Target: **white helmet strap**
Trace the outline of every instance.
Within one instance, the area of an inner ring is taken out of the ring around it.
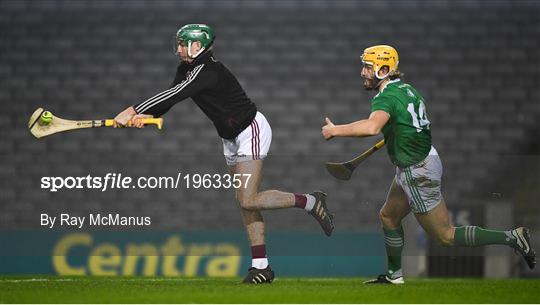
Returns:
[[[382,80],[389,76],[391,71],[390,70],[383,76],[379,76],[380,67],[379,69],[377,64],[377,68],[376,66],[374,70],[375,74],[375,77],[380,80]]]
[[[379,77],[378,73],[380,69],[381,68],[375,67],[375,77],[381,80],[385,79],[386,77],[390,76],[391,73],[396,72],[391,70],[390,71],[390,67],[389,70],[386,75],[385,75],[381,77]],[[400,61],[396,61],[395,66],[396,67],[398,66],[399,62]]]
[[[190,39],[188,42],[188,56],[193,59],[197,57],[199,55],[205,50],[205,47],[203,47],[195,54],[191,54],[191,50],[192,42]]]

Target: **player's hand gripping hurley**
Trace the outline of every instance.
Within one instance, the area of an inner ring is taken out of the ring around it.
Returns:
[[[32,114],[28,123],[28,128],[33,135],[37,138],[41,138],[47,136],[60,132],[77,129],[99,127],[112,127],[114,123],[114,119],[94,120],[77,120],[79,121],[63,119],[55,116],[50,112],[40,107]],[[163,124],[163,118],[146,118],[141,120],[146,125],[153,124],[161,131]],[[131,127],[132,124],[130,120],[127,127]]]
[[[356,167],[375,152],[381,148],[385,145],[384,139],[383,139],[360,155],[349,161],[341,163],[327,162],[326,164],[326,168],[329,173],[336,178],[342,180],[349,180],[352,174]]]

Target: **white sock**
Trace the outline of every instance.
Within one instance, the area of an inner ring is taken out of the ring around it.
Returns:
[[[267,258],[253,258],[252,261],[252,267],[259,269],[264,269],[269,265],[268,260]]]
[[[305,194],[305,195],[307,199],[306,203],[305,210],[309,212],[310,211],[312,210],[316,202],[316,198],[312,195],[308,194]]]

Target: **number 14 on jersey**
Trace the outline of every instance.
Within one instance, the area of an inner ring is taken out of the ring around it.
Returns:
[[[429,130],[430,126],[430,122],[427,117],[427,114],[425,110],[425,106],[422,100],[421,99],[418,108],[418,115],[415,111],[415,108],[413,103],[409,103],[407,109],[409,113],[410,113],[412,118],[412,122],[415,127],[417,132],[421,132],[424,128],[425,129]]]

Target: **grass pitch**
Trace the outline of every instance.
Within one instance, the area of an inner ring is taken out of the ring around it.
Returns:
[[[540,303],[540,280],[426,279],[409,279],[405,285],[396,286],[362,285],[360,278],[279,278],[273,284],[256,286],[240,284],[238,279],[179,278],[71,277],[39,276],[27,277],[0,277],[0,303],[7,303]]]

